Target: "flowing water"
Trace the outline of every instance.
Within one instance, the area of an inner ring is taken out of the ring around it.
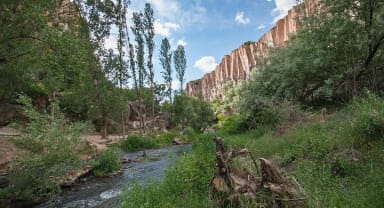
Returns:
[[[123,174],[120,176],[100,178],[92,177],[87,178],[84,182],[80,183],[63,193],[63,195],[52,201],[35,207],[36,208],[100,208],[111,208],[118,207],[121,201],[121,194],[124,188],[129,189],[135,181],[140,184],[144,184],[151,180],[157,181],[162,179],[167,168],[174,164],[179,156],[191,150],[191,145],[168,147],[158,149],[146,150],[146,156],[142,158],[142,152],[124,153],[122,157],[126,157],[141,160],[140,162],[135,162],[122,165],[125,169]]]

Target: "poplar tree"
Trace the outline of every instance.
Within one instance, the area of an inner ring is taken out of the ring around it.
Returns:
[[[131,68],[133,73],[137,73],[137,75],[133,77],[137,79],[135,82],[136,83],[136,88],[137,96],[139,100],[139,105],[141,106],[142,104],[142,96],[141,92],[144,87],[144,84],[147,73],[146,72],[144,64],[144,40],[143,35],[144,31],[143,22],[143,14],[141,13],[134,12],[132,17],[134,25],[131,28],[132,31],[135,37],[135,41],[136,43],[134,47],[136,56],[135,65],[130,65],[135,67]],[[144,127],[144,123],[143,112],[141,112],[141,107],[140,108],[140,113],[141,127],[145,132]]]
[[[180,83],[180,93],[184,92],[183,91],[184,78],[186,66],[186,59],[184,47],[182,45],[178,45],[178,46],[175,52],[174,53],[174,65],[176,73],[176,76]]]
[[[126,38],[129,34],[125,31],[126,25],[126,11],[127,7],[130,2],[128,1],[119,0],[118,2],[117,9],[116,24],[118,28],[118,38],[117,42],[118,50],[118,59],[115,76],[117,79],[119,87],[119,97],[122,102],[121,103],[124,103],[123,96],[123,84],[128,82],[129,76],[128,67],[125,59],[125,55],[124,48],[126,48],[129,43],[126,42]],[[121,107],[121,121],[122,135],[124,138],[125,132],[125,122],[124,113],[126,105],[124,104],[123,104],[119,107]]]
[[[145,41],[147,48],[147,61],[148,77],[148,81],[150,86],[152,98],[152,118],[154,118],[155,101],[154,88],[155,88],[154,75],[153,63],[152,60],[154,48],[155,47],[154,38],[155,33],[154,28],[154,12],[149,3],[146,3],[145,6],[143,19],[144,33]]]
[[[172,54],[170,44],[167,38],[163,38],[162,41],[160,52],[160,57],[159,57],[161,65],[164,70],[164,71],[161,72],[162,76],[163,79],[167,87],[166,96],[168,96],[170,103],[172,103],[172,67],[171,69]]]

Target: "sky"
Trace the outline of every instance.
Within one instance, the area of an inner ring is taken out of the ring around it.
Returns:
[[[154,58],[155,80],[160,83],[162,82],[160,71],[163,70],[159,61],[159,52],[161,45],[161,40],[166,36],[171,44],[172,50],[176,49],[179,44],[183,45],[185,49],[187,62],[187,66],[185,74],[185,85],[189,81],[201,78],[207,73],[214,70],[224,56],[248,41],[256,41],[266,32],[274,26],[276,21],[285,16],[290,8],[295,4],[296,0],[131,0],[131,4],[128,12],[128,17],[131,17],[134,11],[143,11],[145,3],[150,3],[155,13],[155,47]],[[106,46],[110,48],[116,48],[116,33],[112,32],[110,39],[106,41]],[[174,79],[173,88],[178,90],[179,86],[174,73]],[[134,37],[130,34],[132,41]],[[132,24],[130,20],[127,24]]]

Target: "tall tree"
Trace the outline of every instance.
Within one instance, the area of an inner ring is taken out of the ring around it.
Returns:
[[[111,95],[112,91],[108,80],[106,80],[106,75],[110,70],[111,63],[109,61],[116,60],[112,58],[108,58],[109,53],[105,48],[105,39],[109,37],[111,26],[114,22],[116,11],[116,6],[112,0],[98,1],[88,1],[76,0],[75,2],[78,6],[82,20],[86,21],[89,28],[89,38],[91,41],[95,50],[94,55],[95,63],[91,65],[92,69],[94,88],[95,89],[94,98],[96,115],[100,115],[102,128],[102,137],[107,138],[108,118],[110,116],[112,107],[111,104],[117,104],[111,100],[117,97],[115,95]]]
[[[180,92],[181,94],[183,90],[184,78],[186,66],[186,59],[184,47],[182,45],[178,45],[178,46],[175,52],[174,53],[174,65],[176,73],[176,76],[180,83]]]
[[[151,115],[152,113],[152,118],[154,118],[155,102],[154,87],[155,89],[154,74],[153,64],[152,60],[154,48],[155,47],[154,38],[155,33],[154,28],[154,12],[149,3],[146,3],[145,5],[143,22],[144,30],[144,35],[147,48],[147,52],[148,54],[147,59],[148,79],[151,91],[152,97],[152,108]],[[154,127],[152,123],[152,128]]]
[[[135,67],[132,71],[137,73],[137,76],[133,76],[137,78],[136,84],[137,82],[136,88],[137,96],[139,100],[139,105],[141,106],[142,102],[142,96],[141,91],[143,90],[146,76],[147,75],[144,64],[144,40],[143,35],[144,31],[143,22],[143,14],[141,13],[134,12],[132,17],[134,26],[130,27],[135,37],[135,43],[136,41],[135,50],[136,59],[135,61],[135,65],[130,65]],[[141,112],[141,107],[140,108],[140,112],[141,128],[145,131],[143,112]]]
[[[162,41],[160,52],[160,57],[159,57],[161,65],[164,70],[164,71],[160,72],[162,73],[162,77],[167,87],[166,96],[168,96],[170,103],[172,103],[172,66],[171,68],[172,54],[170,44],[167,38],[163,38]]]
[[[128,1],[118,0],[117,9],[116,24],[118,28],[118,34],[119,34],[117,43],[118,49],[118,64],[117,64],[115,77],[119,78],[117,79],[119,87],[119,99],[123,99],[123,84],[125,83],[126,84],[129,78],[128,67],[124,57],[125,57],[125,51],[124,49],[130,44],[126,42],[128,34],[127,34],[125,29],[126,27],[126,12],[128,5],[130,2]],[[125,100],[121,100],[122,105],[120,106],[121,108],[121,121],[122,135],[124,138],[125,134],[125,121],[124,114],[126,106],[124,101]]]

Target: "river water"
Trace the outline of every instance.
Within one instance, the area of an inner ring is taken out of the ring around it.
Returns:
[[[92,177],[87,178],[86,181],[78,184],[66,191],[61,196],[54,200],[37,206],[34,208],[111,208],[118,207],[121,201],[121,194],[124,189],[129,189],[135,181],[140,184],[144,184],[151,180],[157,181],[162,179],[165,173],[166,169],[173,165],[181,155],[191,150],[191,145],[185,145],[181,146],[175,146],[156,149],[146,150],[146,156],[141,158],[142,152],[125,153],[121,156],[134,159],[136,158],[141,161],[122,165],[125,169],[124,173],[120,176],[100,178]]]

